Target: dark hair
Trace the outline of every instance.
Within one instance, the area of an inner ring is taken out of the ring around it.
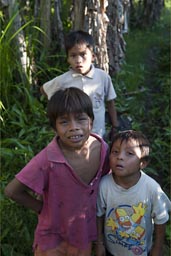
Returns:
[[[88,48],[93,51],[94,44],[93,37],[87,32],[80,30],[76,30],[78,31],[73,31],[68,34],[65,39],[65,45],[66,53],[68,56],[68,51],[77,44],[83,44],[85,43]]]
[[[49,119],[51,125],[53,129],[56,129],[56,119],[60,116],[71,113],[86,113],[90,118],[93,122],[94,118],[93,109],[91,100],[88,95],[78,88],[72,87],[64,89],[62,89],[58,90],[51,98],[48,102],[47,107],[47,115]]]
[[[133,130],[128,130],[117,133],[114,137],[111,143],[110,150],[111,151],[113,144],[118,140],[120,140],[122,144],[125,140],[126,142],[129,141],[131,139],[135,140],[141,151],[142,155],[141,160],[149,161],[150,148],[150,144],[148,140],[144,134],[142,132]]]

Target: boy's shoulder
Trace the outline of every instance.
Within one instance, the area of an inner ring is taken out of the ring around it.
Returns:
[[[71,76],[72,72],[73,71],[69,70],[65,72],[61,74],[60,74],[57,76],[51,79],[49,82],[52,82],[56,80],[61,80],[69,76]]]
[[[107,183],[108,184],[112,182],[112,187],[114,185],[113,180],[112,172],[108,172],[110,173],[105,174],[102,178],[100,182],[102,187],[105,187]]]
[[[60,86],[62,86],[65,80],[66,81],[71,80],[72,72],[71,70],[68,71],[64,72],[66,73],[60,74],[60,75],[55,77],[48,81],[43,84],[43,88],[46,94],[49,94],[51,91],[51,89],[53,93],[54,92],[53,89],[54,86],[56,88],[57,85],[60,89]]]
[[[97,134],[92,132],[90,135],[92,136],[90,137],[92,137],[96,140],[100,142],[100,144],[104,145],[105,147],[109,148],[108,144],[107,143],[101,136]]]
[[[109,147],[107,143],[97,134],[93,133],[91,133],[88,140],[89,143],[86,145],[89,145],[89,152],[97,149],[99,148],[101,153],[100,152],[101,158],[102,158],[106,156],[107,155],[109,155]]]
[[[160,184],[153,178],[149,175],[146,173],[142,171],[141,172],[141,181],[142,187],[146,187],[145,186],[152,191],[156,191],[157,190],[159,191],[161,188]]]
[[[156,185],[158,184],[157,181],[148,174],[141,170],[140,170],[143,181],[144,183],[144,181],[152,183]]]
[[[110,77],[108,73],[104,70],[100,68],[93,66],[94,72],[102,75],[108,77]]]
[[[95,145],[99,145],[101,147],[108,147],[107,143],[102,139],[104,138],[101,138],[98,134],[92,133],[91,133],[88,140],[90,143],[91,144],[93,142],[97,144]]]

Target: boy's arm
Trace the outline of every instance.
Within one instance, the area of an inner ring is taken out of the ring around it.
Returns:
[[[115,106],[115,104],[114,100],[109,100],[111,101],[107,101],[107,105],[108,111],[112,125],[112,127],[109,133],[109,139],[112,140],[114,135],[118,132],[119,126],[119,124],[117,118],[117,114]]]
[[[97,216],[96,218],[97,228],[97,239],[95,243],[95,248],[96,256],[104,256],[106,255],[105,251],[104,240],[104,215],[100,217]]]
[[[111,101],[107,101],[107,106],[109,115],[111,120],[112,126],[112,127],[116,128],[115,127],[117,128],[119,126],[117,118],[117,114],[114,100],[109,100]]]
[[[41,86],[40,89],[41,94],[46,96],[48,99],[48,97],[43,88],[43,86]]]
[[[39,200],[38,200],[31,195],[31,190],[26,186],[22,183],[20,182],[15,178],[6,186],[5,191],[5,195],[11,199],[24,206],[31,209],[37,213],[39,214],[41,211],[43,204],[43,202]]]
[[[150,252],[150,256],[163,256],[163,248],[165,236],[166,224],[163,224],[159,225],[155,224],[154,227],[154,240],[152,248]]]

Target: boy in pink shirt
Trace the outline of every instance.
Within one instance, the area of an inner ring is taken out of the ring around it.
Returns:
[[[91,256],[91,251],[92,241],[96,239],[96,201],[97,193],[100,177],[109,171],[107,156],[108,148],[105,142],[97,135],[90,133],[94,117],[91,100],[82,90],[75,88],[69,88],[67,89],[58,91],[53,95],[48,103],[48,107],[47,112],[51,125],[58,135],[21,170],[16,176],[7,186],[5,190],[6,195],[18,203],[35,211],[38,215],[38,223],[35,231],[35,235],[33,247],[35,256]],[[30,191],[42,196],[42,200],[38,200]]]

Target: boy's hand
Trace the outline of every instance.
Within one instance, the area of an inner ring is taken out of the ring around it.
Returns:
[[[95,247],[95,256],[106,256],[105,249],[105,247],[103,243],[101,242],[97,243],[99,242],[96,242]]]
[[[162,256],[163,255],[162,251],[158,250],[158,248],[153,247],[150,252],[149,256]]]
[[[112,127],[108,135],[109,142],[110,141],[112,141],[114,136],[115,136],[118,131],[119,133],[119,127]]]

